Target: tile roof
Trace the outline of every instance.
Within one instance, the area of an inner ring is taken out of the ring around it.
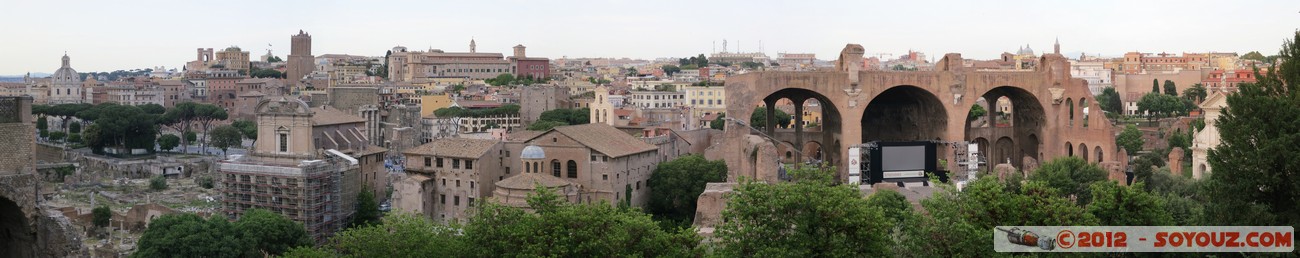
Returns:
[[[439,156],[465,158],[480,158],[500,141],[493,139],[478,139],[456,138],[442,138],[410,149],[404,152],[405,154],[422,155]]]
[[[311,109],[314,113],[311,119],[314,125],[318,126],[325,125],[329,125],[349,123],[363,123],[364,121],[361,117],[349,114],[339,110],[323,106],[321,107]]]
[[[546,133],[546,131],[519,130],[518,131],[511,133],[506,136],[506,141],[519,142],[526,141],[536,137],[542,134]]]
[[[522,173],[500,181],[495,184],[497,187],[518,190],[530,190],[535,189],[536,184],[540,184],[544,187],[550,188],[568,185],[571,185],[572,183],[563,179],[549,175],[544,175],[540,173]]]
[[[646,143],[617,128],[604,124],[582,124],[556,127],[551,130],[568,136],[583,145],[591,148],[610,157],[620,157],[643,152],[657,150],[657,147]]]

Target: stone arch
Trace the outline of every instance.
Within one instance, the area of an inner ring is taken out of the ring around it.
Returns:
[[[977,138],[990,139],[1000,139],[1008,136],[1012,145],[1009,152],[1004,154],[1000,157],[994,157],[993,147],[987,150],[981,149],[987,156],[989,164],[1005,163],[1009,158],[1013,167],[1023,168],[1024,157],[1033,157],[1037,160],[1041,158],[1040,152],[1042,140],[1039,136],[1046,125],[1047,118],[1045,110],[1039,98],[1031,92],[1017,86],[1000,86],[981,93],[980,98],[985,100],[994,112],[999,111],[1006,111],[1009,117],[1001,124],[990,127],[972,127],[968,125],[965,129],[965,139],[969,141]],[[971,119],[967,113],[967,120]]]
[[[1103,151],[1101,147],[1100,146],[1096,146],[1094,147],[1095,151],[1096,161],[1099,163],[1104,162],[1103,155]]]
[[[814,90],[805,88],[789,87],[774,91],[760,100],[764,106],[773,107],[778,100],[789,99],[795,107],[799,107],[798,111],[811,100],[815,100],[821,110],[820,137],[805,136],[805,128],[794,126],[789,133],[796,148],[810,141],[817,141],[825,162],[834,162],[834,159],[839,157],[841,151],[839,142],[835,141],[835,134],[841,131],[840,113],[835,104],[827,97]],[[754,129],[776,136],[775,126]],[[802,117],[791,113],[791,124],[798,124]],[[775,112],[773,108],[767,108],[759,111],[766,111],[770,114]],[[745,114],[739,114],[738,118],[749,117]],[[800,159],[800,155],[793,155],[795,159]],[[820,144],[824,142],[833,144]]]
[[[1088,103],[1087,98],[1081,98],[1080,101],[1080,110],[1082,113],[1082,127],[1089,127],[1090,109],[1088,105]]]
[[[810,159],[821,160],[825,157],[821,143],[817,141],[808,141],[803,144],[801,149],[801,153],[804,157],[805,162]]]
[[[31,224],[27,217],[23,214],[23,210],[16,202],[4,197],[0,197],[0,256],[7,257],[35,257],[36,255],[34,248],[36,241],[35,231],[31,228]]]
[[[1066,156],[1069,157],[1073,157],[1074,155],[1073,145],[1072,143],[1067,141],[1065,145],[1066,152]]]
[[[1079,146],[1079,152],[1080,156],[1084,161],[1088,161],[1089,159],[1089,149],[1086,144],[1087,143],[1080,143]]]
[[[1074,113],[1075,115],[1073,100],[1069,98],[1067,98],[1065,104],[1066,102],[1067,112],[1067,126],[1071,128],[1074,124]]]
[[[1013,140],[1009,137],[1002,137],[997,140],[992,149],[992,153],[990,157],[990,164],[1001,164],[1003,163],[1018,164],[1017,159],[1017,149]]]
[[[553,176],[558,178],[562,177],[561,170],[561,163],[558,159],[554,159],[551,161],[552,173]]]
[[[900,85],[888,89],[873,98],[866,106],[862,116],[862,142],[881,141],[913,141],[939,139],[944,138],[948,122],[945,108],[939,98],[922,88],[908,85]]]

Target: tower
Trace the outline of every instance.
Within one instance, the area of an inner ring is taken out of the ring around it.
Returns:
[[[469,44],[470,53],[476,53],[476,43],[474,39],[471,39],[470,46]]]
[[[1054,53],[1059,55],[1060,54],[1061,54],[1060,50],[1059,39],[1058,37],[1055,41],[1054,46]]]
[[[314,61],[314,57],[311,52],[311,36],[300,30],[299,34],[291,36],[291,51],[287,58],[286,77],[289,81],[290,85],[296,85],[298,81],[302,80],[304,76],[311,73],[315,69]]]
[[[517,58],[524,58],[525,56],[525,51],[526,47],[521,44],[520,44],[513,47],[514,53],[514,57]]]

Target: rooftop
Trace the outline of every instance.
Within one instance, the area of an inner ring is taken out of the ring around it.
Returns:
[[[443,138],[412,148],[403,153],[405,154],[452,157],[465,158],[477,158],[481,157],[500,141],[496,140],[456,138]]]

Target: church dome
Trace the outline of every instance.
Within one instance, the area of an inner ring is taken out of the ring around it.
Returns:
[[[1034,52],[1032,48],[1027,45],[1018,53],[1016,54],[1021,55],[1034,55]]]
[[[53,82],[57,84],[76,83],[80,83],[81,81],[80,76],[74,69],[70,67],[70,59],[66,54],[62,59],[62,67],[55,71],[51,76]]]
[[[523,159],[544,159],[545,155],[543,149],[537,146],[533,145],[529,145],[522,150],[520,158]]]

